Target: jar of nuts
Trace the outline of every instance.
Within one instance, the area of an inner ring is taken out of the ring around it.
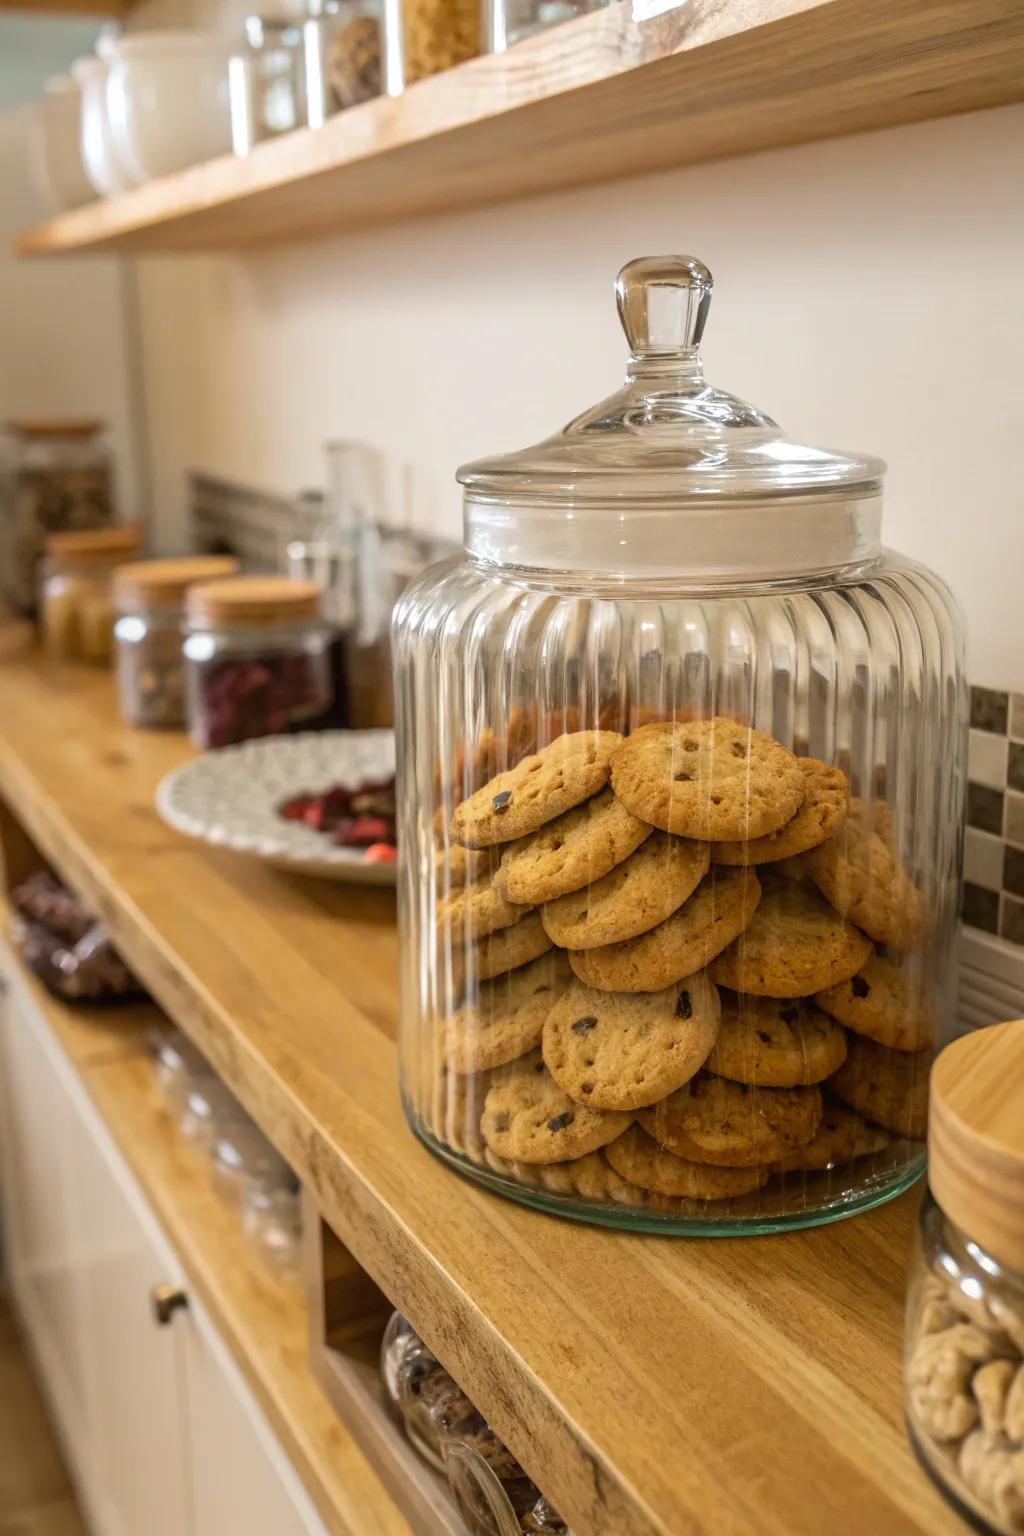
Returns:
[[[383,89],[384,51],[383,0],[311,0],[311,14],[303,26],[308,122],[311,127],[320,127],[329,115],[380,95]]]
[[[190,586],[233,575],[237,570],[237,561],[230,557],[211,556],[132,563],[118,568],[114,580],[116,662],[121,712],[126,722],[135,727],[179,728],[186,719],[183,644],[185,594]]]
[[[78,660],[106,664],[112,656],[114,619],[112,584],[115,568],[138,552],[140,540],[139,529],[133,525],[111,528],[56,534],[48,538],[41,594],[41,613],[44,644],[49,654],[58,660]]]
[[[929,1191],[921,1210],[918,1244],[911,1269],[908,1301],[905,1373],[907,1415],[911,1436],[924,1465],[963,1514],[1000,1536],[1024,1532],[1024,1020],[984,1028],[951,1044],[937,1059],[932,1078],[929,1141]]]
[[[388,95],[398,95],[408,86],[421,79],[447,69],[478,55],[482,47],[481,0],[399,0],[388,9],[386,36],[386,79]]]
[[[254,738],[314,727],[321,723],[332,702],[330,655],[331,630],[322,617],[322,593],[315,584],[281,577],[238,576],[190,587],[186,601],[186,636],[184,644],[188,725],[194,743],[201,748],[220,748]]]

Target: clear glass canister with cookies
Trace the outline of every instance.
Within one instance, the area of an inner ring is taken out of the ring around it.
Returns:
[[[911,1436],[923,1464],[955,1504],[979,1528],[1006,1536],[1024,1532],[1024,1020],[984,1028],[951,1044],[939,1057],[932,1075],[929,1138],[929,1193],[921,1207],[918,1239],[909,1280],[905,1369],[907,1419]]]
[[[404,1102],[412,1128],[436,1154],[489,1187],[534,1205],[605,1224],[684,1232],[769,1230],[835,1219],[904,1189],[923,1169],[928,1067],[950,1027],[966,732],[962,628],[957,606],[938,577],[881,546],[882,462],[869,458],[791,443],[767,415],[705,382],[700,347],[713,285],[700,261],[677,257],[635,260],[620,273],[615,291],[630,350],[625,387],[537,447],[465,467],[465,554],[422,575],[396,611],[403,988],[400,1048]]]

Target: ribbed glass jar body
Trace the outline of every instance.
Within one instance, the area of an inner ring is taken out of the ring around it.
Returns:
[[[912,1439],[923,1464],[957,1508],[979,1528],[1005,1536],[1024,1531],[1024,1273],[1004,1266],[948,1220],[929,1194],[922,1203],[917,1241],[908,1278],[905,1375],[907,1417]]]
[[[419,1138],[447,1161],[500,1192],[583,1220],[677,1232],[767,1230],[833,1219],[893,1195],[922,1171],[927,1069],[952,1020],[966,735],[962,629],[957,607],[942,582],[923,567],[887,552],[821,578],[724,583],[513,569],[467,557],[438,565],[411,585],[395,618],[402,960],[401,1076],[406,1113]],[[642,877],[624,926],[605,927],[608,858],[584,847],[594,878],[574,881],[575,913],[503,897],[512,840],[467,850],[451,830],[456,807],[492,778],[567,732],[631,732],[657,722],[707,722],[714,716],[767,735],[790,753],[835,767],[850,810],[821,853],[745,866],[746,854],[712,842],[696,893],[710,916],[688,927],[693,904],[682,886],[668,900]],[[712,1094],[678,1138],[658,1132],[658,1094],[668,1081],[659,1056],[648,1092],[639,1085],[637,1031],[663,1043],[666,986],[685,1019],[697,986],[714,1032],[732,1020],[732,1050],[693,1078]],[[713,932],[730,922],[737,897],[761,913],[717,957]],[[552,1031],[545,994],[578,998],[579,1018]],[[621,1106],[603,1126],[588,1103],[588,1074]],[[621,1058],[577,1044],[623,1031]],[[532,1067],[539,1079],[558,1067],[555,1099],[523,1080]],[[741,1122],[717,1140],[707,1116],[735,1114]],[[825,978],[817,960],[839,946],[847,960]],[[636,915],[650,892],[670,918]],[[497,899],[467,900],[472,885],[495,884]]]

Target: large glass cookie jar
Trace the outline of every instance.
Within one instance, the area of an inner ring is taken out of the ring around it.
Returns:
[[[403,980],[400,1050],[404,1103],[415,1133],[451,1165],[507,1195],[581,1219],[676,1232],[766,1230],[835,1218],[893,1195],[922,1170],[929,1061],[950,1030],[966,737],[962,628],[956,604],[938,577],[880,545],[882,462],[793,444],[764,414],[705,382],[699,348],[712,282],[701,262],[675,257],[632,261],[617,279],[618,307],[631,350],[625,387],[540,446],[465,467],[465,555],[430,570],[408,589],[396,611]]]

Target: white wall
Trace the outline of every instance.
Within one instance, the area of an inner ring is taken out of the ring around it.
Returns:
[[[933,564],[952,582],[969,612],[972,678],[996,686],[1024,686],[1022,429],[1024,212],[1021,184],[1024,108],[1011,108],[697,167],[635,181],[371,230],[238,258],[154,260],[140,267],[146,385],[156,493],[167,544],[178,542],[184,525],[183,469],[192,465],[286,491],[322,482],[320,445],[331,436],[363,436],[424,465],[434,478],[440,517],[457,526],[453,470],[462,459],[536,440],[617,385],[625,358],[610,289],[618,265],[635,254],[684,249],[708,261],[718,284],[704,349],[710,377],[769,410],[791,433],[815,442],[880,452],[889,462],[887,541]]]

